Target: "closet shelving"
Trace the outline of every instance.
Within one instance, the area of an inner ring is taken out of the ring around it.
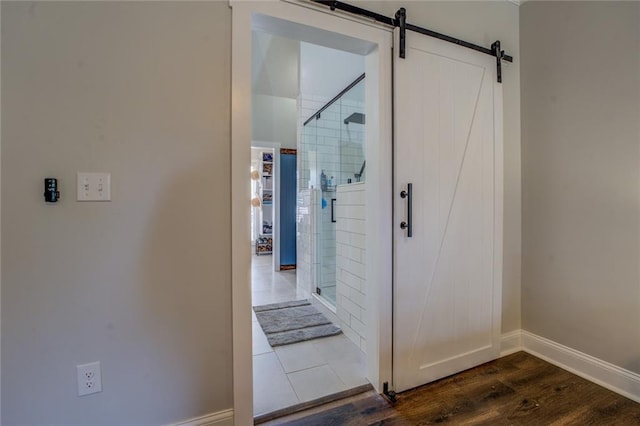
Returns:
[[[263,151],[260,156],[261,160],[259,168],[261,174],[260,185],[260,197],[261,201],[260,214],[260,228],[258,237],[255,246],[257,255],[272,254],[273,244],[273,194],[274,190],[273,179],[274,165],[272,152]]]

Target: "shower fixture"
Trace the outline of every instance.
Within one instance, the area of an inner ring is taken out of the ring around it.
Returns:
[[[360,182],[365,168],[366,163],[366,159],[363,163],[359,173],[354,174],[355,178],[356,178],[356,182]]]
[[[344,124],[347,125],[350,123],[365,124],[365,114],[357,112],[350,114],[347,118],[344,119]]]

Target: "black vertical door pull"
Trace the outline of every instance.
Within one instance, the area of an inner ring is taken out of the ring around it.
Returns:
[[[399,228],[407,230],[407,237],[412,237],[412,183],[407,183],[407,191],[403,190],[400,194],[401,198],[407,198],[407,221],[402,221]]]

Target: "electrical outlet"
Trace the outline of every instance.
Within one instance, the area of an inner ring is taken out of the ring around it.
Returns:
[[[100,392],[102,391],[100,361],[76,366],[77,370],[77,374],[78,396],[82,396]]]

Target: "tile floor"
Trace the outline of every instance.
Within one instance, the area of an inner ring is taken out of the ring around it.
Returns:
[[[356,387],[368,383],[365,374],[365,355],[343,334],[335,336],[273,348],[269,344],[254,314],[253,323],[254,415],[260,415]],[[268,255],[254,256],[252,260],[252,301],[254,306],[291,300],[309,298],[309,295],[296,289],[296,278],[295,271],[274,272],[271,265],[272,257]],[[314,305],[332,320],[336,317],[312,297],[311,299]]]

